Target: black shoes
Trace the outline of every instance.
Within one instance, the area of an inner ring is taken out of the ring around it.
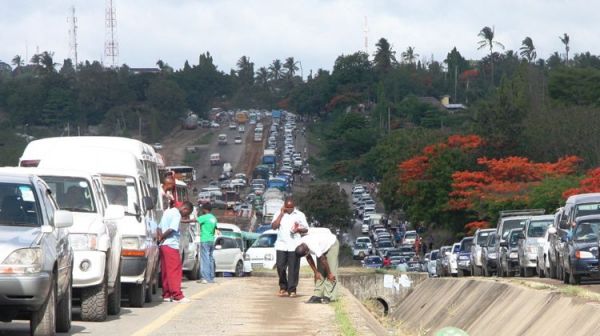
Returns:
[[[326,297],[323,297],[322,299],[322,303],[327,304],[329,304],[331,302],[330,298]]]
[[[306,303],[307,303],[311,304],[322,303],[322,298],[316,296],[312,296]]]

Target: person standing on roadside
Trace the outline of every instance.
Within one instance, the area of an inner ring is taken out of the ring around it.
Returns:
[[[329,303],[337,299],[337,276],[339,249],[339,242],[335,235],[328,228],[320,228],[318,229],[312,229],[310,233],[302,237],[299,244],[295,250],[295,253],[298,258],[306,257],[309,265],[314,273],[315,287],[313,296],[306,303]],[[315,254],[317,265],[310,254]]]
[[[179,251],[180,232],[179,228],[181,220],[189,216],[193,209],[192,203],[188,201],[183,203],[179,208],[170,208],[164,212],[159,225],[158,234],[160,260],[163,297],[163,301],[168,302],[179,302],[184,303],[189,302],[189,299],[185,298],[181,290],[182,270],[182,266]]]
[[[297,297],[296,291],[299,278],[300,261],[294,252],[300,240],[301,234],[308,233],[308,224],[306,220],[306,216],[300,210],[296,209],[292,198],[287,198],[278,216],[273,219],[271,228],[278,231],[277,239],[275,243],[276,255],[276,263],[279,280],[279,290],[278,295],[281,297],[287,296],[292,297]]]
[[[200,273],[201,280],[196,281],[203,284],[210,283],[214,283],[215,272],[214,265],[214,259],[213,255],[214,249],[215,234],[217,231],[217,218],[211,213],[212,207],[210,203],[204,203],[202,206],[202,215],[197,218],[197,221],[199,225],[200,239],[201,266]]]

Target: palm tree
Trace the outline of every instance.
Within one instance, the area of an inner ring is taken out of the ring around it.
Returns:
[[[59,63],[54,63],[53,58],[54,53],[45,51],[40,55],[40,62],[47,72],[55,72],[55,66]]]
[[[248,85],[252,84],[254,80],[254,63],[250,61],[250,58],[246,56],[242,56],[237,62],[236,64],[238,68],[237,73],[238,77],[242,80],[242,82]]]
[[[294,57],[288,57],[282,66],[286,71],[285,70],[286,77],[291,80],[294,76],[297,70],[299,70],[298,66],[299,62],[295,61]]]
[[[269,68],[270,77],[271,79],[276,81],[280,79],[282,76],[282,64],[280,60],[279,59],[275,59],[271,65],[270,64],[268,70]]]
[[[159,68],[161,70],[163,69],[164,65],[165,64],[163,60],[159,59],[156,63],[156,64]]]
[[[15,55],[12,60],[12,64],[17,68],[18,68],[24,65],[24,61],[23,61],[21,56],[19,55]]]
[[[568,64],[569,59],[569,55],[570,47],[569,48],[570,39],[569,35],[567,33],[563,33],[565,34],[561,37],[559,35],[559,38],[561,41],[565,46],[565,53],[566,63]]]
[[[494,71],[493,50],[494,46],[504,49],[505,48],[503,44],[499,42],[494,40],[495,34],[494,28],[491,28],[485,25],[479,33],[478,36],[482,38],[478,43],[479,45],[478,50],[483,48],[488,47],[490,51],[491,74],[492,86],[494,83]]]
[[[537,55],[532,39],[530,37],[526,37],[522,42],[522,45],[520,49],[520,54],[523,58],[527,59],[529,63],[530,63],[536,59]]]
[[[401,53],[401,55],[403,62],[410,64],[414,64],[415,60],[420,56],[419,54],[415,53],[415,47],[413,47],[409,46],[406,51]]]
[[[40,65],[41,59],[41,54],[34,54],[30,60],[30,64],[31,63],[35,65]]]
[[[391,69],[393,65],[397,63],[395,56],[395,52],[389,43],[385,38],[381,38],[376,45],[377,49],[374,55],[374,61],[375,68],[381,71],[387,71]]]
[[[263,87],[267,87],[268,85],[269,76],[269,72],[266,67],[260,67],[256,73],[256,82]]]

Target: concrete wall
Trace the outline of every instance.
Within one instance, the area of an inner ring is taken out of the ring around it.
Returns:
[[[549,290],[538,290],[492,280],[454,279],[446,278],[442,279],[428,279],[416,287],[390,314],[390,318],[403,321],[403,326],[416,332],[426,330],[434,331],[449,326],[457,327],[465,330],[471,335],[566,335],[571,336],[600,334],[600,305],[596,303],[588,303],[581,299],[569,297]]]
[[[341,284],[349,290],[358,300],[363,301],[372,299],[377,300],[383,305],[389,314],[393,313],[406,296],[410,294],[414,287],[428,278],[427,273],[404,273],[404,279],[401,273],[393,273],[387,274],[388,278],[387,289],[385,285],[385,274],[375,273],[362,274],[358,273],[356,274],[342,274],[338,277]]]

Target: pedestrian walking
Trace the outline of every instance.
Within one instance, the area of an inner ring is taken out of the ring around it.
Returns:
[[[189,216],[193,209],[192,202],[186,201],[178,208],[171,208],[165,211],[161,219],[158,232],[159,240],[159,251],[161,271],[162,289],[162,295],[163,301],[185,302],[189,302],[189,299],[185,298],[181,290],[182,270],[182,266],[179,251],[180,232],[179,228],[182,217],[185,218]]]
[[[215,236],[217,229],[217,218],[211,213],[212,207],[210,203],[204,203],[202,206],[202,215],[197,218],[197,221],[199,225],[200,239],[201,268],[200,273],[201,280],[196,281],[204,284],[209,283],[214,283],[215,272],[214,265],[214,256],[213,258]]]
[[[278,231],[277,239],[275,243],[276,255],[276,263],[279,280],[279,290],[278,295],[281,297],[287,296],[296,297],[296,291],[299,277],[300,261],[296,255],[295,250],[299,243],[302,234],[308,232],[308,224],[306,220],[306,215],[296,208],[292,198],[287,198],[278,216],[273,219],[271,228]]]
[[[306,303],[329,303],[337,299],[337,277],[339,246],[339,242],[334,234],[328,228],[321,228],[317,229],[311,229],[310,233],[301,238],[300,243],[294,252],[299,258],[306,257],[309,265],[314,273],[315,287],[313,295]],[[315,255],[317,259],[317,265],[311,255]]]

